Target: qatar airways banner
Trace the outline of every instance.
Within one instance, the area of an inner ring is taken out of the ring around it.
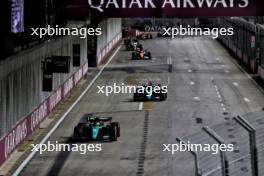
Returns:
[[[79,70],[74,73],[73,75],[48,97],[31,113],[24,119],[17,124],[9,133],[0,140],[0,167],[3,163],[8,157],[17,147],[21,142],[31,134],[35,129],[39,127],[40,123],[49,115],[59,102],[63,100],[72,89],[81,79],[87,72],[88,70],[88,65],[87,63],[82,66],[81,66]]]
[[[72,2],[82,8],[87,4],[87,7],[92,9],[92,13],[94,17],[176,17],[209,16],[260,16],[264,15],[264,0],[76,0]]]

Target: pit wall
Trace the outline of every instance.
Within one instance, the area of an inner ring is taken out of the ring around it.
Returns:
[[[122,28],[122,23],[120,18],[108,18],[110,19],[105,19],[100,22],[98,26],[102,28],[102,35],[98,36],[97,41],[97,51],[96,55],[97,61],[97,65],[100,65],[104,59],[110,52],[118,43],[122,38],[122,32],[121,34]]]
[[[0,62],[0,138],[0,166],[24,139],[28,137],[50,113],[56,106],[71,90],[88,71],[87,56],[87,40],[76,37],[64,37],[59,39],[53,40],[45,43],[40,46],[30,49],[6,59],[5,62]],[[70,73],[66,74],[53,73],[53,92],[42,92],[42,75],[41,60],[48,56],[55,55],[63,55],[72,56],[72,44],[80,44],[81,51],[80,55],[81,59],[81,67],[72,67],[72,63]]]
[[[230,37],[231,36],[220,36],[220,38],[221,42],[237,56],[254,74],[258,74],[263,80],[264,78],[264,27],[263,25],[255,24],[251,22],[249,22],[241,18],[221,18],[219,21],[219,27],[229,28],[230,27],[234,28],[234,35]]]

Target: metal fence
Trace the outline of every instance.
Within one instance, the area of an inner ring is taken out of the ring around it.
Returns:
[[[245,63],[254,73],[258,73],[258,66],[259,66],[261,62],[263,65],[264,59],[264,27],[263,25],[252,23],[254,22],[246,21],[245,19],[236,17],[237,18],[221,18],[219,21],[219,27],[226,28],[233,28],[234,30],[234,35],[230,36],[221,36],[219,37],[222,42],[236,55],[241,59],[241,61]]]
[[[227,144],[233,144],[234,150],[230,151],[226,151],[222,152],[220,150],[217,154],[213,154],[212,150],[210,151],[191,151],[194,160],[195,166],[195,176],[263,176],[264,174],[264,111],[247,114],[243,117],[238,116],[230,119],[227,118],[225,123],[224,123],[210,127],[204,127],[200,132],[193,135],[184,137],[182,138],[178,138],[178,142],[182,141],[186,143],[208,145],[213,146],[213,144]]]

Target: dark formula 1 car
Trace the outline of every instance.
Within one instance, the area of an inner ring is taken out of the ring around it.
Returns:
[[[149,101],[158,100],[163,101],[167,99],[167,86],[161,86],[160,84],[156,85],[152,84],[153,83],[149,83],[138,87],[135,92],[133,97],[134,101]]]
[[[132,51],[139,50],[143,49],[143,46],[139,43],[137,39],[132,39],[134,40],[130,39],[127,39],[127,41],[126,39],[124,43],[126,47],[127,52],[128,51]]]
[[[151,53],[149,51],[145,50],[138,50],[134,52],[132,52],[132,60],[151,60],[152,58]]]
[[[137,36],[137,39],[141,40],[152,39],[153,37],[151,33],[147,32],[145,32],[141,33],[141,34]]]
[[[91,114],[84,114],[77,126],[74,129],[74,137],[75,141],[77,141],[83,139],[90,141],[104,140],[107,139],[111,141],[116,141],[119,136],[120,138],[120,124],[117,122],[112,122],[112,117],[96,117]]]

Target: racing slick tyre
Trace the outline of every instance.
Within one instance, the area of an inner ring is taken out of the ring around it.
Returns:
[[[80,139],[78,130],[75,126],[74,130],[74,134],[73,138],[74,142],[79,142]]]
[[[165,101],[167,97],[167,94],[165,93],[161,93],[160,95],[160,99],[161,101]]]
[[[140,101],[140,95],[138,93],[134,93],[133,98],[133,100],[137,102],[138,101]]]
[[[110,139],[110,141],[117,141],[118,133],[118,128],[117,124],[115,124],[111,123],[110,130],[110,135],[109,133]]]
[[[133,52],[132,55],[132,60],[135,60],[136,58],[136,53]]]
[[[149,57],[148,60],[151,60],[152,58],[151,53],[149,52],[147,52],[147,56]]]
[[[117,126],[117,137],[120,137],[120,124],[117,122],[113,122],[110,124]]]

